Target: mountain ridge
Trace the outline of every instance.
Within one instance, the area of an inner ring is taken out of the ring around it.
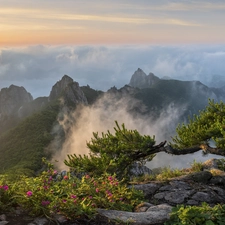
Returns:
[[[150,116],[155,119],[159,118],[163,108],[169,108],[173,111],[178,105],[183,110],[178,121],[182,122],[190,116],[197,113],[204,108],[208,103],[208,98],[212,98],[218,101],[225,99],[225,90],[222,88],[210,88],[198,81],[190,81],[170,80],[160,79],[151,73],[147,75],[140,69],[138,69],[131,78],[131,85],[125,85],[119,89],[114,86],[106,92],[94,90],[89,85],[80,87],[79,84],[66,74],[53,85],[49,96],[45,97],[40,97],[31,100],[31,93],[25,92],[26,100],[16,101],[15,107],[12,114],[1,115],[0,120],[1,125],[0,130],[0,173],[11,168],[18,170],[20,168],[31,171],[36,171],[41,169],[41,157],[50,158],[53,151],[57,151],[56,146],[50,146],[51,142],[57,134],[60,141],[56,143],[59,150],[62,145],[66,135],[59,121],[64,119],[64,112],[68,113],[72,112],[80,105],[87,106],[91,106],[103,96],[110,96],[116,100],[124,99],[130,105],[128,114],[129,113],[137,117],[144,115]],[[0,105],[1,110],[8,103],[6,98],[5,103]],[[10,88],[7,88],[0,91],[0,96]],[[54,131],[53,127],[57,127],[58,133]],[[171,132],[170,127],[168,131],[164,128],[164,132]],[[139,103],[139,105],[133,104],[133,100]],[[71,121],[72,123],[79,119],[78,117]],[[18,89],[13,84],[11,88]],[[113,104],[108,101],[106,104]],[[139,107],[140,104],[145,107]],[[133,80],[137,81],[136,85]],[[21,90],[26,88],[20,87]],[[144,82],[145,86],[141,86]],[[134,75],[135,79],[132,79]],[[17,96],[16,92],[13,92]]]

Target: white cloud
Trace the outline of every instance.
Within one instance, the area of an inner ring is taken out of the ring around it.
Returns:
[[[85,85],[89,84],[92,88],[106,91],[114,85],[119,88],[129,83],[131,76],[138,68],[142,68],[146,74],[152,71],[158,77],[169,76],[176,79],[187,80],[199,80],[206,84],[210,84],[212,76],[216,74],[225,77],[225,45],[211,46],[199,46],[195,45],[183,46],[146,46],[142,45],[124,46],[45,46],[39,45],[37,46],[15,48],[2,48],[0,51],[0,89],[11,84],[23,86],[35,97],[49,95],[52,86],[65,74],[70,76],[81,85]]]

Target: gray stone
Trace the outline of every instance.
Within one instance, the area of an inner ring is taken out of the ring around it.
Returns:
[[[198,205],[199,203],[199,202],[192,199],[188,200],[186,204],[189,205]]]
[[[225,185],[225,177],[223,176],[214,176],[210,179],[210,183],[216,185]]]
[[[41,218],[37,218],[32,222],[35,223],[37,225],[46,225],[50,222],[45,218],[39,217]]]
[[[0,221],[0,225],[4,225],[9,223],[9,221]]]
[[[111,224],[108,222],[115,222],[128,223],[132,225],[145,225],[158,224],[162,224],[168,220],[169,218],[169,213],[171,212],[172,208],[171,206],[165,204],[161,205],[155,206],[149,208],[147,212],[125,212],[121,211],[111,210],[98,209],[98,215],[101,219],[102,222],[98,224]]]
[[[137,176],[148,175],[152,174],[151,168],[150,170],[148,167],[147,167],[139,163],[135,162],[132,166],[132,169],[131,167],[130,171],[132,175],[132,176],[137,177]]]
[[[164,200],[170,204],[174,205],[176,204],[180,204],[184,203],[185,199],[186,199],[192,195],[193,194],[193,190],[185,191],[187,190],[178,190],[176,191],[171,191],[173,192],[167,191],[158,193],[154,195],[154,198],[158,200]]]
[[[7,215],[3,214],[1,215],[0,216],[0,220],[2,221],[6,221],[6,216]]]
[[[152,197],[152,196],[163,184],[152,182],[153,183],[144,184],[134,185],[134,187],[135,189],[143,191],[144,194],[146,198]]]
[[[203,183],[208,183],[208,181],[212,178],[212,174],[208,171],[200,171],[202,172],[197,172],[187,176],[190,177],[193,181]]]
[[[191,199],[194,200],[198,201],[199,202],[209,202],[210,200],[210,195],[208,193],[202,192],[198,192],[194,194]]]
[[[170,191],[185,190],[189,190],[191,189],[190,185],[182,181],[172,181],[168,184],[170,185],[163,186],[158,190],[161,191]]]

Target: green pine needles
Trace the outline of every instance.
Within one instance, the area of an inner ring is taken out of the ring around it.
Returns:
[[[177,135],[172,139],[174,143],[172,145],[173,147],[181,149],[195,146],[208,145],[210,140],[214,141],[217,148],[225,150],[225,104],[222,102],[216,104],[213,100],[209,100],[209,104],[205,110],[200,111],[200,115],[195,115],[193,119],[189,119],[189,124],[182,124],[178,125],[177,130]]]
[[[147,161],[151,161],[154,157],[156,155],[151,153],[154,148],[155,138],[146,135],[142,135],[136,130],[130,130],[126,129],[124,123],[120,126],[116,120],[116,127],[114,127],[115,133],[116,134],[112,134],[109,130],[107,133],[102,133],[100,137],[98,133],[93,133],[93,137],[90,142],[87,143],[87,146],[90,150],[90,154],[81,156],[82,155],[68,155],[68,160],[64,161],[66,165],[73,169],[76,173],[80,173],[85,172],[85,173],[94,174],[99,176],[105,173],[116,174],[118,178],[128,178],[131,174],[131,170],[132,166],[135,162],[139,162],[143,164]]]

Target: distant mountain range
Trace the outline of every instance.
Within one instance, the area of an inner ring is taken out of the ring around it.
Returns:
[[[38,171],[42,167],[41,162],[41,157],[45,156],[49,158],[51,157],[50,151],[46,151],[55,135],[52,131],[53,125],[59,125],[57,121],[60,111],[68,112],[73,110],[80,105],[93,105],[95,101],[103,96],[112,95],[119,99],[128,97],[131,99],[137,100],[145,107],[138,107],[135,105],[129,108],[130,112],[136,115],[151,114],[151,116],[157,118],[162,109],[170,105],[177,106],[182,106],[182,111],[180,121],[184,121],[187,117],[196,114],[206,106],[209,98],[218,101],[225,101],[225,87],[217,88],[212,88],[205,85],[198,81],[187,81],[173,80],[168,77],[160,79],[152,73],[146,75],[142,69],[138,68],[131,77],[129,84],[119,89],[113,87],[106,92],[94,90],[89,86],[80,87],[78,83],[68,76],[64,75],[61,80],[54,84],[48,97],[41,97],[34,99],[30,93],[28,93],[24,87],[19,87],[12,84],[10,87],[1,89],[0,96],[0,173],[17,170],[31,174]],[[65,133],[62,128],[61,139],[61,143],[58,148],[62,145]]]

